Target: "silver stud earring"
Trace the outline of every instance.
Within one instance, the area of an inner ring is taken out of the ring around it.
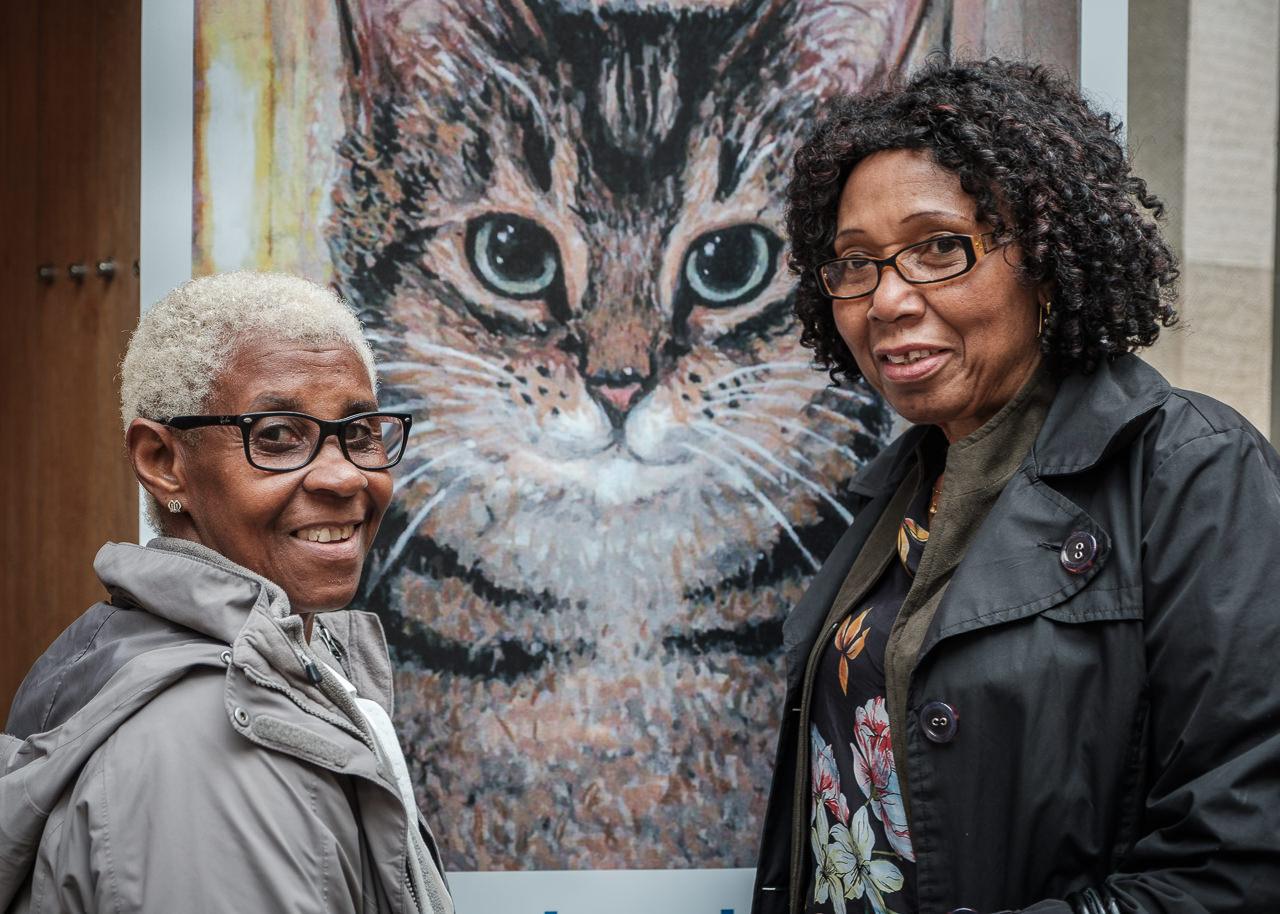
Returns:
[[[178,499],[173,499],[168,502],[167,506],[169,511],[174,514],[181,513],[182,509],[182,504]]]

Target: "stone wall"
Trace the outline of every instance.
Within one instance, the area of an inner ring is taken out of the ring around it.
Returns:
[[[1277,372],[1273,368],[1273,318],[1276,300],[1277,122],[1280,111],[1280,5],[1273,0],[1129,0],[1129,140],[1136,169],[1168,204],[1166,232],[1182,259],[1181,329],[1168,333],[1147,355],[1175,384],[1201,390],[1232,404],[1264,431],[1280,426],[1272,417]]]

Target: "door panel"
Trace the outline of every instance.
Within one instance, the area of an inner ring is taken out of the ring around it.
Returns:
[[[0,262],[6,282],[0,350],[7,376],[0,395],[4,411],[3,497],[6,508],[0,550],[0,712],[5,717],[12,694],[32,661],[64,627],[104,592],[92,572],[92,558],[104,540],[133,540],[137,534],[137,489],[125,458],[118,416],[116,374],[127,336],[138,316],[138,283],[132,268],[138,256],[139,208],[141,0],[46,0],[39,4],[6,4],[0,36],[0,128],[7,139],[0,147],[0,212],[4,213]],[[112,278],[98,275],[97,263],[111,258],[117,267]],[[67,268],[82,264],[86,275],[72,280]],[[53,266],[51,281],[38,277],[39,265]]]

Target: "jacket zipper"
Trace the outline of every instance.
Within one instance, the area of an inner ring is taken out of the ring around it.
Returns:
[[[292,649],[302,665],[309,681],[346,713],[350,720],[345,720],[322,709],[308,706],[302,702],[300,694],[288,686],[262,676],[248,666],[241,668],[246,676],[257,685],[272,689],[285,695],[306,713],[311,714],[357,737],[377,755],[373,737],[357,722],[365,720],[363,714],[348,693],[329,676],[325,675],[322,665],[317,664],[304,650],[303,644],[291,644]],[[308,662],[318,676],[318,680],[313,680]]]
[[[350,679],[350,673],[347,663],[347,657],[346,652],[340,641],[335,637],[321,621],[316,620],[316,629],[327,648],[338,662],[344,673]]]

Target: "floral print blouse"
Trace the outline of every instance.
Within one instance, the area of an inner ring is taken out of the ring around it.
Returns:
[[[916,914],[915,859],[900,792],[885,701],[886,684],[884,662],[886,642],[899,610],[905,600],[929,534],[925,522],[930,489],[927,485],[909,507],[898,534],[898,561],[893,561],[864,601],[849,613],[819,656],[811,700],[810,729],[811,802],[810,819],[811,875],[804,901],[806,914]]]

